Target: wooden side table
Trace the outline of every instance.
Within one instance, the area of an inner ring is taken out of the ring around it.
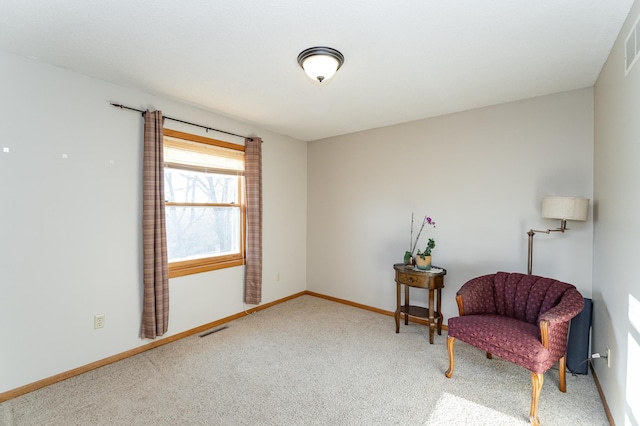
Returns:
[[[429,331],[429,340],[432,345],[434,342],[434,332],[437,328],[438,335],[441,335],[443,318],[441,310],[441,289],[444,288],[444,276],[447,273],[445,269],[436,267],[432,270],[424,271],[416,269],[413,266],[401,264],[394,264],[396,287],[397,285],[397,308],[394,315],[396,326],[396,333],[399,333],[400,323],[400,314],[404,312],[405,325],[408,325],[409,316],[424,318],[428,319]],[[410,287],[429,289],[429,308],[410,305],[409,292]],[[405,287],[405,296],[404,305],[401,304],[401,288],[403,284]],[[434,310],[434,295],[436,300]]]

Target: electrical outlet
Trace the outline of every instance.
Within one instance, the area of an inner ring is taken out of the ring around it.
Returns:
[[[279,282],[280,280],[280,275],[279,271],[276,275],[276,281]]]
[[[609,369],[611,366],[611,351],[609,347],[607,346],[606,352],[607,366]]]
[[[103,314],[99,314],[94,316],[94,329],[104,328],[105,324],[105,315]]]

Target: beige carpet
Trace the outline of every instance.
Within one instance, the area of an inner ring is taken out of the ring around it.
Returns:
[[[194,336],[155,349],[0,404],[0,425],[386,425],[405,424],[438,425],[528,425],[531,383],[528,371],[497,358],[488,361],[483,353],[461,342],[456,342],[456,367],[452,379],[446,379],[444,373],[447,368],[446,335],[436,336],[434,345],[428,344],[428,328],[418,324],[402,325],[397,335],[393,318],[310,296],[303,296],[228,324],[228,328],[205,337]],[[567,394],[558,391],[558,370],[550,370],[545,376],[538,414],[543,425],[609,425],[592,377],[567,375]]]

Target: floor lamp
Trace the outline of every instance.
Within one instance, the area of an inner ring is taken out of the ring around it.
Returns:
[[[582,221],[586,221],[588,214],[589,198],[567,197],[555,197],[545,197],[542,202],[541,213],[542,218],[561,219],[560,227],[555,229],[539,230],[531,230],[527,232],[528,238],[528,265],[527,274],[532,275],[532,269],[533,236],[537,233],[566,232],[564,231],[570,229],[566,227],[566,220]]]

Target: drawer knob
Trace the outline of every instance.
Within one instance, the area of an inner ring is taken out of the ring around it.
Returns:
[[[414,280],[414,278],[413,277],[409,277],[409,282],[413,282]]]

